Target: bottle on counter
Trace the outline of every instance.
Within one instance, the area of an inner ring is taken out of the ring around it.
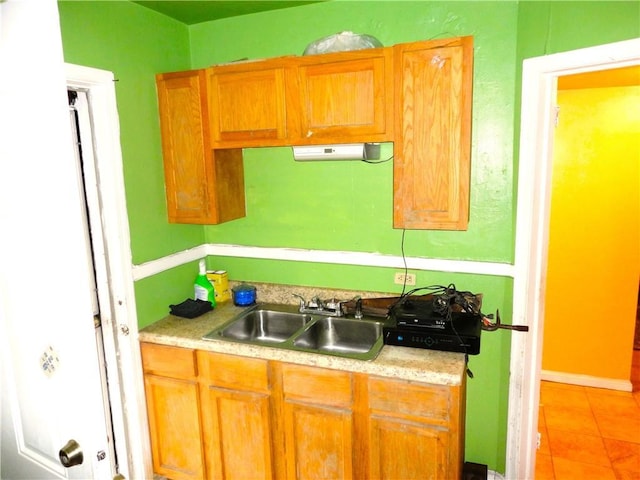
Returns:
[[[211,281],[207,278],[205,261],[204,259],[199,261],[199,272],[194,283],[194,292],[196,300],[209,301],[215,307],[216,303],[214,286]]]

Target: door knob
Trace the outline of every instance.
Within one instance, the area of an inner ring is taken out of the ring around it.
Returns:
[[[59,452],[60,461],[63,466],[68,468],[73,466],[83,464],[83,453],[79,444],[75,440],[71,439],[67,443]]]

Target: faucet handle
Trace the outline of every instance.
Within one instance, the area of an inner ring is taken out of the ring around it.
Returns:
[[[323,309],[324,307],[324,303],[318,296],[314,296],[308,303],[308,307],[312,308]]]

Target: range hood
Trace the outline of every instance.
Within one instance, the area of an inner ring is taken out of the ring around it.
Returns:
[[[340,160],[375,160],[379,159],[380,153],[380,143],[358,143],[356,144],[322,145],[298,146],[293,147],[294,160],[301,161],[317,161]]]

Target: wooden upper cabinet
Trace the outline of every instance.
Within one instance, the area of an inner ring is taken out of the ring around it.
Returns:
[[[395,45],[395,76],[396,130],[394,154],[394,228],[466,230],[468,224],[469,208],[473,47],[472,36]]]
[[[213,67],[207,70],[209,89],[209,104],[211,115],[211,135],[214,148],[234,146],[241,147],[283,144],[288,135],[286,98],[288,78],[286,64],[278,59],[226,65]]]
[[[388,141],[393,139],[393,87],[392,48],[382,48],[361,51],[310,56],[299,59],[297,71],[301,139],[303,143],[345,143],[365,141],[370,142]]]
[[[472,84],[473,76],[473,38],[469,36],[400,44],[390,47],[298,57],[294,56],[213,66],[204,70],[162,74],[157,76],[169,222],[215,224],[245,216],[245,207],[242,148],[394,141],[393,224],[395,228],[418,229],[467,230],[469,218]]]
[[[211,137],[214,148],[292,145],[389,141],[393,139],[393,93],[392,48],[299,57],[289,57],[211,67],[208,71],[209,99]]]
[[[158,95],[168,214],[171,223],[215,224],[245,216],[244,177],[241,150],[212,151],[209,133],[209,112],[207,102],[207,90],[205,70],[159,74],[156,79]]]

